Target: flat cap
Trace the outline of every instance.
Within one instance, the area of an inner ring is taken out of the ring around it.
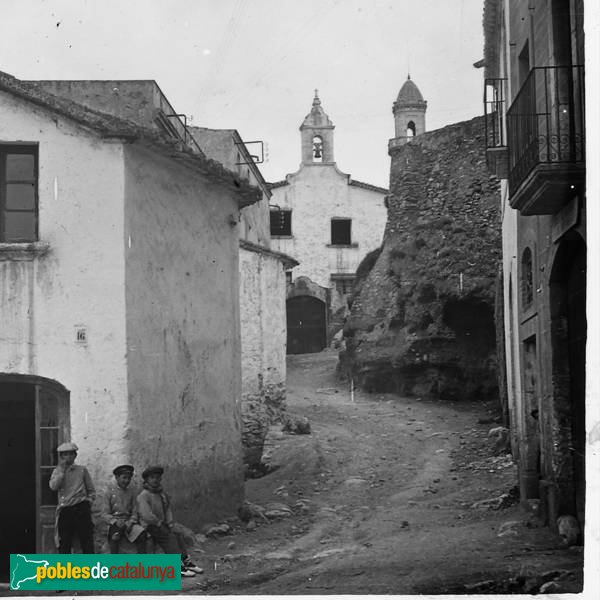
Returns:
[[[59,453],[65,452],[69,452],[73,451],[77,453],[78,449],[77,445],[71,442],[65,442],[58,446],[57,451]]]
[[[125,464],[117,466],[113,469],[113,473],[116,477],[122,473],[129,472],[127,473],[133,474],[135,468],[131,465]]]
[[[164,467],[157,465],[153,466],[151,466],[146,468],[142,473],[142,478],[145,479],[149,476],[153,474],[157,474],[162,475],[164,471]]]

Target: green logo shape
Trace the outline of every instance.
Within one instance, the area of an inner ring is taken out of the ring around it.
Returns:
[[[151,555],[129,554],[10,554],[10,589],[22,591],[39,590],[151,590],[156,591],[181,590],[181,556],[177,554],[155,554]]]

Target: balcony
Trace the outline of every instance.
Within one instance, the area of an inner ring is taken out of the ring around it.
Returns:
[[[507,112],[508,174],[510,205],[525,215],[556,214],[581,188],[585,182],[584,73],[583,66],[565,66],[561,67],[537,67],[532,69]]]
[[[488,169],[501,179],[506,179],[508,175],[508,150],[505,139],[504,126],[506,105],[505,96],[505,78],[489,78],[485,80],[484,95],[484,104],[486,151],[486,158]]]

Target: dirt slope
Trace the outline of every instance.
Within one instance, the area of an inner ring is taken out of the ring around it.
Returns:
[[[195,554],[207,573],[201,578],[184,580],[184,592],[218,594],[384,594],[536,591],[545,580],[561,577],[573,591],[580,585],[582,556],[579,548],[562,548],[559,539],[515,505],[496,510],[470,508],[477,501],[498,496],[514,486],[516,473],[509,457],[493,457],[488,435],[493,414],[486,404],[445,403],[402,398],[389,394],[352,393],[334,379],[336,355],[325,353],[289,357],[288,412],[308,417],[312,427],[311,435],[288,435],[273,427],[268,440],[267,459],[279,468],[264,477],[247,481],[246,499],[267,509],[275,501],[293,509],[288,517],[274,520],[257,517],[248,532],[246,523],[231,520],[232,534],[208,539]],[[548,573],[557,569],[566,570],[560,575]]]

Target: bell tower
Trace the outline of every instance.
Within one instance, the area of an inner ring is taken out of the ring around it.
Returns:
[[[302,165],[329,164],[334,163],[333,144],[333,134],[334,126],[328,116],[323,110],[318,94],[318,90],[315,90],[315,95],[310,113],[306,116],[300,127],[301,137]]]
[[[425,132],[425,113],[427,108],[427,104],[417,86],[411,79],[410,74],[408,74],[407,79],[402,86],[396,100],[393,105],[393,111],[395,123],[395,138],[391,139],[389,143],[389,149],[390,153],[395,148],[411,141],[414,136]]]

